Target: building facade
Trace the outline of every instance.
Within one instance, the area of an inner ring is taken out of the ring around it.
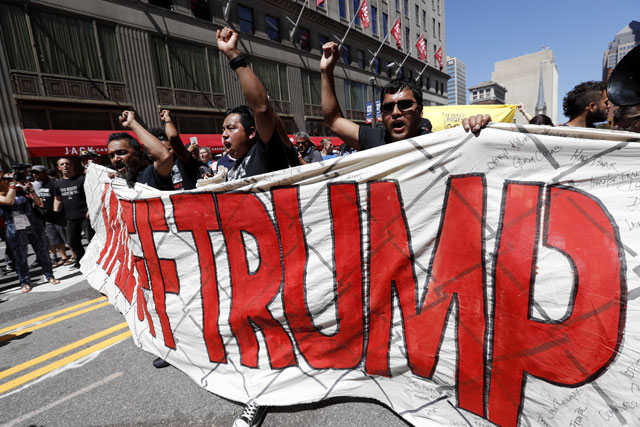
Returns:
[[[640,43],[640,22],[636,21],[631,21],[628,25],[621,29],[615,36],[613,41],[609,43],[609,48],[605,51],[603,61],[603,81],[608,80],[610,74],[621,59],[632,49]]]
[[[517,104],[522,103],[525,109],[533,115],[540,105],[540,87],[542,86],[543,101],[546,105],[546,114],[557,124],[558,104],[558,72],[555,62],[553,51],[548,48],[537,52],[494,63],[494,69],[491,80],[503,86],[507,91],[504,103],[511,104]],[[527,120],[520,114],[516,114],[516,123],[527,124]]]
[[[447,83],[448,105],[467,105],[466,73],[466,65],[460,59],[456,58],[447,57],[447,74],[449,74],[450,78]]]
[[[319,61],[323,44],[345,34],[358,8],[359,0],[326,0],[319,5],[311,0],[303,10],[303,0],[91,0],[0,0],[0,102],[1,162],[28,160],[21,129],[120,130],[117,118],[123,109],[133,108],[147,126],[158,126],[158,109],[169,108],[181,133],[220,133],[224,112],[229,108],[246,102],[233,72],[229,69],[226,58],[217,51],[216,30],[228,25],[240,32],[240,49],[251,57],[251,65],[265,87],[288,132],[304,130],[313,136],[327,136],[321,113]],[[441,47],[446,55],[444,0],[369,0],[370,24],[366,29],[357,17],[343,45],[341,63],[336,68],[336,93],[345,116],[364,125],[366,104],[374,99],[374,85],[378,91],[394,76],[401,63],[398,74],[420,81],[426,105],[443,105],[447,103],[446,84],[448,77],[433,60],[434,52]],[[421,34],[426,35],[429,66],[424,70],[414,43]],[[402,45],[399,49],[389,33],[398,18],[402,26]],[[382,45],[378,57],[373,61],[373,54]]]
[[[473,105],[501,104],[505,104],[505,96],[507,91],[504,87],[497,83],[492,81],[486,81],[469,88],[470,96],[470,104]]]

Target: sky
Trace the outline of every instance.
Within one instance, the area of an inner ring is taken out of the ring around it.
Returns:
[[[466,66],[466,87],[471,87],[481,82],[491,80],[495,62],[539,51],[546,45],[553,51],[558,71],[558,117],[553,119],[555,123],[567,121],[562,112],[562,99],[575,85],[588,80],[601,80],[603,55],[609,44],[620,30],[633,20],[640,21],[640,0],[613,0],[605,1],[583,0],[540,0],[531,2],[520,0],[486,0],[482,2],[473,2],[466,0],[445,0],[445,16],[447,44],[446,55],[460,59]]]

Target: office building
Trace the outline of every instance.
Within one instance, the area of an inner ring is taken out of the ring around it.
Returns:
[[[533,115],[546,104],[546,114],[557,124],[558,104],[558,73],[553,52],[549,48],[537,52],[494,63],[494,71],[490,79],[506,88],[505,104],[517,104],[522,103],[526,111]],[[516,123],[527,124],[527,120],[520,114],[515,114]]]
[[[311,0],[302,11],[304,0],[90,0],[1,0],[0,5],[0,157],[4,165],[10,161],[26,161],[28,156],[21,129],[119,130],[118,116],[123,109],[133,108],[148,126],[159,126],[158,112],[160,108],[170,108],[179,131],[184,134],[219,134],[226,109],[246,102],[227,60],[217,49],[215,31],[229,24],[240,32],[240,49],[250,55],[252,66],[266,88],[275,108],[282,118],[289,134],[302,129],[315,136],[327,135],[321,111],[319,62],[322,44],[346,33],[358,7],[359,0],[326,0],[320,4]],[[336,68],[336,90],[342,110],[348,118],[364,125],[366,103],[374,99],[371,77],[378,91],[395,75],[397,67],[389,64],[403,64],[397,73],[420,81],[426,105],[445,105],[447,75],[432,58],[440,46],[446,56],[445,0],[369,0],[370,24],[366,29],[357,18],[343,45],[342,61]],[[401,22],[403,41],[400,49],[388,35],[375,61],[372,53],[377,51],[398,18]],[[419,60],[415,43],[420,34],[425,34],[429,66],[419,75],[425,62]]]
[[[492,81],[486,81],[469,88],[470,96],[470,104],[473,105],[500,104],[505,104],[505,96],[507,91],[504,87],[497,83]]]
[[[456,58],[447,57],[447,74],[449,74],[450,78],[447,83],[448,105],[467,105],[466,74],[466,66],[460,59]]]
[[[632,49],[640,43],[640,22],[636,21],[631,21],[628,25],[621,29],[610,43],[608,49],[604,52],[603,67],[603,80],[606,81],[613,69],[624,56]]]

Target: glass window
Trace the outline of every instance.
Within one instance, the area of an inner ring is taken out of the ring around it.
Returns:
[[[419,7],[416,3],[415,8],[415,20],[416,26],[418,26],[420,25],[419,18]]]
[[[329,41],[328,37],[324,35],[318,35],[318,39],[320,47],[320,48]]]
[[[82,20],[67,16],[31,10],[32,28],[42,72],[61,75],[102,79],[102,73],[100,67],[93,25],[92,21]]]
[[[171,40],[168,44],[171,68],[173,78],[174,88],[179,89],[192,90],[206,92],[212,91],[207,73],[207,60],[204,47]]]
[[[214,0],[191,0],[190,5],[191,3],[191,9],[194,17],[203,20],[210,21],[212,17],[211,18],[209,2]]]
[[[170,88],[172,87],[168,63],[165,41],[161,38],[156,36],[151,36],[151,42],[152,58],[155,77],[157,86]]]
[[[356,56],[357,62],[359,67],[364,69],[365,68],[364,53],[362,50],[357,50],[356,52]]]
[[[436,35],[435,34],[436,26],[435,22],[435,18],[432,18],[432,34]]]
[[[365,106],[366,86],[361,83],[348,80],[345,79],[344,83],[345,93],[346,109],[364,112],[365,110]]]
[[[5,51],[8,57],[10,69],[32,71],[36,72],[36,66],[25,14],[23,9],[17,6],[5,4],[0,4],[0,32],[3,36]]]
[[[301,27],[298,32],[299,41],[301,49],[309,50],[311,49],[310,36],[310,32],[308,29],[304,28]]]
[[[345,45],[342,46],[343,52],[342,50],[342,54],[343,62],[346,64],[350,64],[350,46],[345,44]]]
[[[254,34],[254,30],[253,9],[249,8],[242,5],[237,5],[238,17],[238,23],[240,31],[250,34]]]
[[[383,37],[387,38],[388,28],[388,15],[385,13],[383,13],[382,16]]]
[[[410,37],[410,31],[408,27],[408,25],[405,29],[405,50],[408,51],[410,50],[410,44],[411,46]]]
[[[279,19],[268,15],[266,15],[266,27],[267,35],[269,40],[280,41],[280,28]]]
[[[115,28],[99,24],[97,27],[102,55],[103,55],[102,59],[106,80],[122,82],[124,81],[122,71],[116,36]]]
[[[441,35],[441,24],[442,23],[438,22],[438,38],[440,42],[442,40]]]
[[[422,12],[422,26],[425,30],[427,28],[426,19],[426,12],[424,9]]]
[[[399,0],[395,0],[395,4],[396,10],[400,10],[400,7]]]
[[[340,18],[346,19],[346,11],[345,0],[338,0],[339,6],[339,10]]]
[[[303,68],[302,73],[303,99],[304,104],[315,105],[321,105],[321,77],[320,73],[309,71]]]
[[[409,15],[409,7],[408,0],[404,0],[404,13],[407,18]]]
[[[380,60],[377,56],[374,60],[373,65],[374,71],[378,74],[380,74]]]
[[[377,7],[375,6],[371,6],[371,14],[372,34],[376,36],[378,32],[377,27]]]
[[[353,15],[355,18],[355,22],[354,20],[355,25],[360,25],[360,20],[357,14],[359,7],[360,1],[358,0],[353,0]]]
[[[257,58],[253,57],[252,60],[252,67],[254,72],[264,86],[271,99],[282,101],[289,101],[289,93],[287,83],[286,66],[272,61]]]
[[[224,93],[222,79],[221,64],[219,50],[209,47],[207,50],[209,61],[209,69],[211,77],[212,89],[213,93]]]
[[[173,8],[173,1],[171,0],[149,0],[149,4],[161,7],[167,9],[172,10]]]

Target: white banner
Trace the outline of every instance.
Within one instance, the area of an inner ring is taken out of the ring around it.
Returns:
[[[456,128],[327,161],[185,192],[160,192],[141,185],[129,189],[121,179],[109,180],[107,169],[91,166],[85,183],[95,235],[81,266],[91,285],[105,294],[127,320],[137,345],[169,361],[211,392],[238,401],[256,400],[260,405],[290,405],[340,396],[373,397],[414,425],[590,426],[637,424],[640,414],[640,146],[637,134],[569,128],[526,127],[503,124],[484,129],[479,138]]]

